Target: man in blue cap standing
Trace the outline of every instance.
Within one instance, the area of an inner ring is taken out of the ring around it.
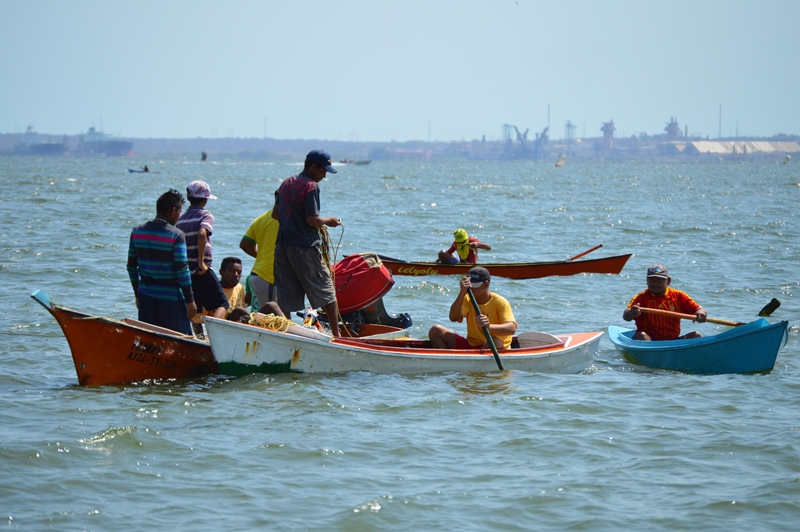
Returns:
[[[285,179],[276,192],[272,215],[279,223],[274,262],[275,283],[278,289],[278,303],[285,315],[290,316],[292,312],[305,309],[304,296],[314,308],[322,308],[328,317],[333,336],[339,336],[338,315],[338,306],[329,266],[324,260],[320,249],[322,238],[318,228],[325,226],[334,227],[341,225],[341,219],[334,217],[320,217],[320,195],[318,183],[325,178],[327,172],[338,173],[332,165],[330,154],[322,150],[312,150],[307,155],[302,173]]]

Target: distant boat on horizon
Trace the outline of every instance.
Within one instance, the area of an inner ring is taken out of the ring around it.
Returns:
[[[140,169],[133,169],[129,168],[126,170],[130,173],[151,173],[156,174],[161,173],[157,171],[153,171],[149,170],[148,166],[146,165]]]
[[[42,136],[34,131],[32,126],[28,126],[25,133],[17,141],[13,148],[13,153],[20,155],[44,155],[48,156],[63,155],[67,148],[66,141],[62,143],[43,141]]]
[[[81,136],[77,153],[83,155],[125,156],[133,156],[132,148],[133,144],[132,142],[116,139],[102,132],[98,132],[94,127],[90,127],[87,133]]]

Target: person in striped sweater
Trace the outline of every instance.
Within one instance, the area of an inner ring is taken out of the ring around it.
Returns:
[[[183,197],[177,190],[171,189],[159,197],[156,204],[156,218],[133,228],[129,242],[127,269],[136,300],[139,320],[186,334],[192,335],[191,320],[197,311],[192,290],[184,233],[175,227],[185,202]]]
[[[635,320],[637,329],[633,337],[637,340],[665,340],[697,338],[701,337],[700,333],[693,331],[681,336],[681,329],[680,318],[641,312],[640,308],[660,309],[685,314],[692,314],[696,316],[696,321],[701,323],[706,321],[707,313],[694,299],[684,292],[670,287],[671,279],[668,270],[664,265],[656,264],[647,269],[647,289],[634,296],[622,316],[625,321]]]

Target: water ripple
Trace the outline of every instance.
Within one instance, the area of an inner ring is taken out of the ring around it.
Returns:
[[[170,187],[182,190],[191,179],[205,179],[220,197],[212,206],[215,218],[214,257],[243,256],[246,271],[253,263],[237,249],[241,235],[254,218],[271,207],[273,189],[300,166],[291,161],[261,162],[161,160],[159,175],[132,179],[124,169],[139,162],[115,159],[35,159],[1,157],[7,197],[0,205],[0,300],[7,312],[1,319],[0,495],[10,528],[164,529],[164,523],[180,523],[181,528],[398,530],[419,529],[698,529],[789,529],[800,511],[798,443],[800,396],[800,325],[792,323],[774,371],[765,375],[694,376],[636,366],[626,361],[604,335],[592,369],[576,376],[503,372],[406,376],[369,374],[218,377],[85,388],[77,386],[68,346],[56,322],[27,294],[45,288],[57,302],[90,313],[123,318],[136,313],[124,266],[130,228],[153,216],[155,198]],[[568,163],[563,169],[531,162],[375,162],[367,166],[349,166],[322,182],[322,212],[345,220],[338,256],[366,250],[409,260],[432,260],[460,226],[494,246],[480,260],[506,262],[567,259],[602,242],[593,256],[633,253],[621,276],[590,275],[522,281],[494,278],[493,289],[509,298],[522,329],[561,333],[620,325],[623,307],[644,285],[644,270],[655,261],[669,264],[674,286],[688,290],[716,318],[749,320],[774,296],[783,302],[774,319],[793,319],[800,267],[796,164]],[[444,323],[458,283],[447,277],[398,277],[385,302],[388,312],[410,312],[413,335],[424,336],[432,323]],[[714,324],[690,324],[709,335],[722,329]]]

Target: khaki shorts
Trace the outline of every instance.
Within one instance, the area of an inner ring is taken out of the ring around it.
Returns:
[[[251,290],[258,303],[258,308],[271,301],[278,301],[277,296],[277,286],[268,282],[254,273],[249,274],[249,281]]]
[[[278,303],[285,314],[289,316],[291,312],[305,309],[304,296],[307,297],[312,308],[322,308],[336,301],[336,295],[329,268],[324,263],[319,247],[309,247],[289,246],[276,244],[274,270],[276,284],[278,288]]]

